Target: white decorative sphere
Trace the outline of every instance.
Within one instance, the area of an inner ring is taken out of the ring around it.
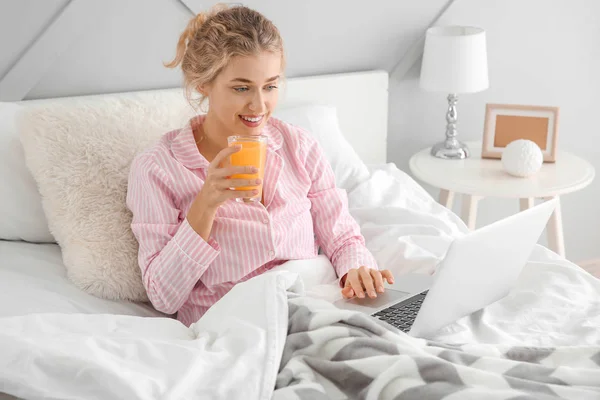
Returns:
[[[502,154],[501,160],[505,171],[512,175],[519,177],[528,177],[538,172],[542,165],[543,161],[543,153],[537,144],[531,140],[519,139],[508,144]]]

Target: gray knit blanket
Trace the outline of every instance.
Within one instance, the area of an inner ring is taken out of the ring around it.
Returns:
[[[481,399],[489,400],[502,399],[600,399],[600,347],[584,346],[549,348],[522,347],[482,344],[446,345],[412,337],[359,312],[341,310],[324,301],[306,297],[289,298],[289,317],[288,332],[273,399],[277,400],[362,399],[428,400]]]

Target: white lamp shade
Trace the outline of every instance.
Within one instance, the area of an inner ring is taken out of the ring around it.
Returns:
[[[427,29],[420,78],[420,85],[424,90],[448,93],[471,93],[486,90],[489,86],[485,30],[475,27],[451,26],[444,26]]]

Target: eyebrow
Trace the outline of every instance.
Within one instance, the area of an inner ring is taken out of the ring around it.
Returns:
[[[234,78],[236,79],[232,79],[231,82],[238,82],[249,83],[253,83],[252,81],[244,78]],[[274,81],[280,77],[281,76],[277,75],[275,76],[270,78],[266,81],[269,82]]]

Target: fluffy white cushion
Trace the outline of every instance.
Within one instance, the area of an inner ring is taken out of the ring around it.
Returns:
[[[26,166],[22,146],[18,136],[15,120],[17,113],[22,107],[14,103],[0,103],[0,180],[2,187],[2,194],[0,198],[0,240],[20,240],[32,242],[56,242],[48,228],[47,221],[42,208],[41,199],[35,182]]]
[[[187,106],[180,90],[158,94],[150,92],[134,94],[128,97],[121,95],[50,101],[41,105],[25,108],[17,120],[26,158],[26,163],[38,184],[49,226],[61,248],[69,279],[86,292],[109,299],[147,300],[137,261],[137,243],[130,229],[131,216],[125,202],[129,167],[134,155],[148,147],[165,132],[182,126],[193,114],[191,107]]]
[[[305,105],[278,110],[273,114],[277,118],[305,129],[314,136],[321,146],[335,174],[337,187],[350,191],[357,185],[369,177],[368,169],[356,152],[345,138],[339,126],[336,107],[324,105]]]

